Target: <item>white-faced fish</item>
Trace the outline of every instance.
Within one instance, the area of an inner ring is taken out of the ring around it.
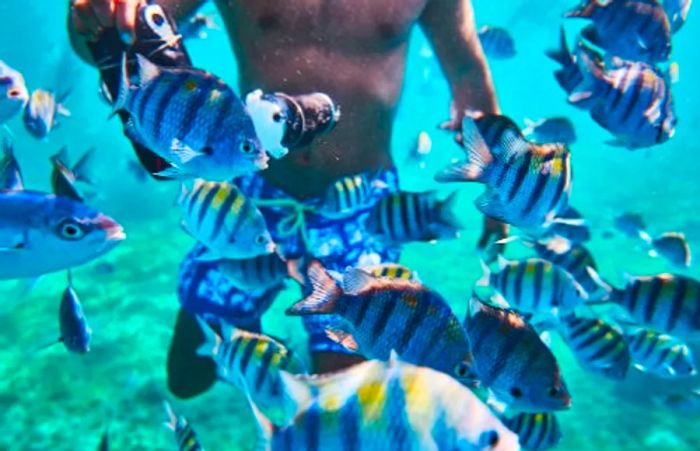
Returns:
[[[589,111],[594,121],[614,135],[615,139],[607,143],[611,145],[632,150],[649,147],[666,142],[674,136],[677,119],[668,76],[655,67],[639,62],[624,61],[614,57],[602,67],[599,62],[600,56],[591,48],[579,42],[576,52],[576,59],[584,81],[575,87],[569,97],[569,103],[576,104],[582,102]]]
[[[560,144],[539,145],[525,140],[521,135],[510,130],[505,130],[498,146],[489,146],[472,117],[465,116],[462,129],[463,143],[467,153],[467,161],[454,164],[437,174],[435,178],[440,182],[478,182],[486,185],[486,190],[475,202],[478,209],[488,216],[518,227],[536,235],[543,233],[552,223],[555,217],[567,210],[572,184],[571,159],[569,150]]]
[[[623,307],[636,323],[667,334],[690,340],[700,338],[700,282],[687,276],[665,273],[652,276],[627,276],[626,286],[621,290],[607,285],[610,301]],[[605,282],[598,281],[603,287]]]
[[[256,410],[256,415],[263,439],[258,448],[270,450],[304,449],[309,450],[421,450],[508,451],[520,449],[516,435],[507,429],[495,415],[468,389],[446,375],[431,369],[402,362],[394,355],[388,362],[376,361],[364,362],[339,372],[323,376],[294,378],[285,374],[284,379],[290,387],[299,408],[292,425],[284,428],[277,428]]]
[[[0,59],[0,127],[22,111],[29,99],[29,94],[22,74],[9,66]]]
[[[687,15],[691,6],[692,0],[663,0],[663,7],[669,19],[672,33],[678,32],[685,22],[687,18]]]
[[[647,226],[641,214],[635,213],[625,213],[614,218],[614,227],[628,237],[633,238],[641,238],[646,241],[651,239],[646,231]]]
[[[164,400],[164,407],[169,420],[163,423],[163,424],[174,433],[177,444],[178,451],[205,451],[198,439],[197,435],[187,419],[183,416],[177,416],[172,409],[168,402]]]
[[[187,191],[183,185],[183,192],[179,201],[183,211],[183,223],[186,231],[207,247],[207,252],[199,258],[206,260],[216,260],[224,258],[240,259],[249,258],[272,253],[275,247],[262,214],[253,203],[233,184],[206,181],[197,179],[191,191]]]
[[[387,242],[394,243],[405,243],[415,241],[431,241],[442,239],[457,238],[459,231],[465,227],[456,216],[455,211],[456,193],[451,194],[444,200],[439,200],[437,193],[433,191],[414,193],[401,191],[382,198],[372,209],[366,223],[367,231]]]
[[[517,434],[522,449],[530,451],[541,451],[553,448],[560,442],[562,435],[560,426],[555,414],[550,412],[542,413],[521,413],[515,416],[511,417],[502,418],[504,425],[513,432]]]
[[[522,316],[513,310],[503,309],[483,302],[474,294],[470,302],[469,311],[465,324],[474,360],[474,369],[479,381],[493,393],[498,401],[506,404],[509,410],[533,413],[569,409],[571,402],[571,398],[555,357],[548,347],[543,343],[535,329],[526,322]]]
[[[613,55],[630,60],[645,62],[652,64],[668,61],[671,51],[671,29],[669,21],[663,8],[658,0],[607,0],[603,2],[599,0],[585,0],[581,5],[566,13],[564,17],[588,19],[593,22],[582,30],[582,36],[595,45],[609,52]]]
[[[526,127],[521,133],[534,141],[538,143],[562,143],[569,146],[576,142],[576,133],[572,122],[567,117],[554,117],[550,118],[545,118],[535,121],[525,119]]]
[[[637,369],[665,378],[677,378],[690,377],[697,374],[692,353],[688,345],[678,338],[666,334],[658,333],[649,329],[635,328],[626,333],[625,338],[629,346],[633,364]]]
[[[245,99],[246,107],[254,124],[256,132],[266,152],[271,156],[278,159],[286,155],[290,151],[282,143],[284,139],[287,123],[287,112],[285,106],[277,97],[268,94],[264,94],[262,90],[255,90],[247,95]]]
[[[227,181],[242,175],[265,169],[269,159],[256,134],[253,123],[242,102],[222,80],[210,73],[191,68],[160,68],[141,55],[137,55],[139,82],[133,85],[126,72],[126,60],[123,65],[123,78],[119,97],[114,106],[114,111],[127,111],[131,116],[126,131],[129,137],[147,147],[170,163],[172,167],[159,174],[171,178],[190,178],[199,177],[214,181]]]
[[[311,262],[308,271],[308,277],[313,290],[309,296],[288,309],[287,315],[339,314],[347,323],[347,329],[331,330],[331,337],[369,358],[387,360],[393,349],[403,360],[444,372],[467,383],[472,383],[472,376],[470,372],[471,356],[465,331],[445,300],[436,292],[415,281],[375,277],[367,271],[359,268],[349,268],[343,276],[341,288],[318,262]]]
[[[667,232],[651,240],[649,244],[652,248],[651,255],[663,257],[670,262],[673,266],[688,268],[691,263],[691,250],[684,234],[677,232]]]
[[[14,155],[14,148],[12,142],[9,138],[4,138],[2,144],[2,158],[0,161],[0,190],[13,190],[17,191],[23,189],[23,183],[21,170]]]
[[[556,314],[571,311],[586,301],[587,297],[585,292],[571,274],[548,260],[537,258],[532,258],[521,260],[507,260],[499,255],[497,270],[493,271],[483,264],[484,273],[477,285],[490,287],[504,299],[511,308],[526,313]]]
[[[350,216],[359,210],[366,209],[373,205],[374,201],[374,194],[379,190],[384,188],[386,184],[380,180],[378,180],[369,173],[363,173],[343,177],[337,180],[328,187],[325,194],[322,198],[320,204],[314,211],[322,216],[333,219],[339,219]]]
[[[677,393],[666,396],[660,402],[666,407],[677,412],[685,414],[696,414],[700,412],[700,389],[696,389],[685,393]]]
[[[407,159],[408,164],[415,165],[422,169],[426,166],[428,157],[431,153],[433,148],[432,140],[429,134],[422,130],[418,135],[415,142],[410,151]]]
[[[267,290],[279,286],[288,276],[288,264],[275,252],[246,259],[227,259],[219,261],[219,269],[231,282],[235,286],[241,290],[248,292],[258,290]]]
[[[26,130],[33,136],[38,139],[43,139],[47,137],[50,132],[56,128],[59,123],[57,119],[59,115],[68,117],[72,114],[62,104],[69,93],[58,95],[49,91],[38,89],[33,91],[25,107],[23,119]]]
[[[268,336],[226,326],[222,327],[222,336],[217,335],[203,320],[198,320],[201,328],[205,335],[205,342],[197,349],[198,354],[213,359],[217,366],[219,377],[245,392],[270,421],[277,425],[287,425],[296,412],[296,407],[281,378],[280,371],[286,371],[295,374],[305,373],[303,366],[294,353],[280,342]]]
[[[73,286],[70,270],[68,273],[68,285],[64,291],[60,303],[59,312],[60,340],[69,352],[81,354],[89,353],[92,331],[89,327],[76,291]]]
[[[591,240],[591,233],[588,225],[586,221],[579,211],[570,206],[564,212],[557,216],[553,224],[547,230],[544,235],[547,237],[561,237],[575,243],[582,243]]]
[[[571,314],[561,318],[559,332],[581,366],[587,370],[615,380],[621,380],[625,378],[630,365],[630,350],[620,329],[598,318],[581,317]]]
[[[483,49],[487,56],[496,59],[508,59],[513,58],[516,54],[515,42],[509,32],[504,28],[485,25],[478,30],[478,35]]]

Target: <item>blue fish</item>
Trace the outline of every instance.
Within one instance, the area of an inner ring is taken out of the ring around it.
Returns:
[[[531,139],[538,143],[561,143],[570,146],[576,142],[576,133],[572,122],[567,117],[553,117],[535,121],[525,120],[527,128],[523,130],[523,134],[527,136],[531,135]]]
[[[29,99],[29,94],[23,77],[21,73],[13,69],[0,60],[0,127],[23,110]]]
[[[89,327],[76,291],[73,287],[70,270],[68,273],[68,284],[62,296],[59,312],[59,321],[61,334],[59,341],[63,343],[67,350],[74,353],[82,354],[89,353],[92,331]]]
[[[632,238],[641,238],[648,242],[651,239],[646,231],[647,226],[641,214],[635,213],[624,213],[614,218],[614,227],[626,236]]]
[[[29,134],[38,139],[43,139],[60,124],[56,118],[60,115],[68,118],[71,114],[62,104],[69,93],[57,95],[52,92],[38,89],[33,91],[25,108],[23,119],[25,127]]]
[[[516,55],[515,43],[509,32],[505,28],[486,26],[484,26],[478,30],[478,35],[483,49],[487,56],[498,59],[510,59]]]
[[[204,449],[200,443],[196,433],[184,416],[177,416],[173,411],[168,402],[164,400],[164,406],[169,420],[163,424],[174,433],[178,448],[178,451],[204,451]]]
[[[562,437],[562,432],[555,414],[550,412],[545,413],[521,413],[513,417],[502,419],[505,426],[518,435],[519,441],[521,446],[524,450],[535,451],[539,451],[549,449],[555,447],[560,441]]]
[[[627,341],[634,365],[637,369],[665,378],[678,378],[691,377],[697,374],[691,349],[687,344],[678,338],[646,329],[635,328],[626,332],[625,337]]]
[[[23,183],[21,171],[17,161],[14,155],[14,150],[12,142],[9,138],[4,138],[2,145],[2,149],[3,155],[0,161],[0,189],[5,190],[23,190]]]
[[[686,239],[684,234],[677,232],[667,232],[649,241],[649,244],[652,249],[649,253],[653,256],[659,256],[664,258],[669,261],[672,265],[686,268],[690,266],[692,257],[690,247]]]
[[[671,32],[674,33],[678,32],[684,24],[687,18],[687,15],[691,6],[692,0],[663,0],[663,7],[669,19],[671,27]]]

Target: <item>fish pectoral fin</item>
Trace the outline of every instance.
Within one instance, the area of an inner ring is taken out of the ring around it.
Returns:
[[[341,328],[329,326],[325,329],[325,333],[328,338],[333,341],[339,344],[348,350],[354,352],[358,352],[359,346],[355,339],[351,333]]]
[[[577,91],[573,93],[568,97],[568,101],[573,104],[579,103],[588,99],[592,97],[593,93],[592,91]]]
[[[71,111],[67,109],[64,105],[60,104],[58,104],[56,108],[56,113],[62,116],[67,117],[71,117],[72,115]]]
[[[180,164],[185,164],[192,160],[192,159],[206,155],[205,153],[196,150],[181,141],[176,138],[174,138],[171,143],[170,149],[173,156],[176,162]]]

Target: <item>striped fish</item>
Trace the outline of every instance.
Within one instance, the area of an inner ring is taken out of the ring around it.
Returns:
[[[465,116],[462,129],[463,143],[468,155],[467,161],[452,165],[436,175],[436,180],[440,182],[455,182],[474,181],[486,184],[486,191],[475,202],[478,209],[488,216],[513,225],[525,230],[534,235],[541,235],[553,222],[554,218],[567,210],[572,181],[570,154],[567,148],[559,144],[551,144],[541,145],[529,142],[513,131],[507,130],[501,140],[501,145],[490,148],[472,117]]]
[[[428,368],[411,365],[392,357],[388,362],[374,361],[364,362],[339,372],[323,376],[292,378],[285,374],[284,377],[301,410],[289,427],[275,427],[253,406],[257,421],[263,433],[263,441],[257,449],[278,450],[421,450],[508,451],[520,449],[516,435],[507,429],[495,415],[468,389],[446,375]]]
[[[179,451],[204,451],[204,449],[201,445],[194,430],[190,425],[187,419],[183,416],[178,417],[174,412],[168,402],[164,400],[164,407],[168,416],[168,421],[164,423],[166,427],[174,432]]]
[[[602,67],[598,64],[599,54],[580,42],[575,55],[585,81],[576,87],[569,97],[571,103],[585,102],[594,121],[614,135],[615,139],[608,144],[633,149],[648,147],[668,141],[674,134],[677,121],[668,77],[656,68],[643,63],[624,61],[616,59]]]
[[[382,181],[378,180],[373,176],[367,173],[362,173],[340,178],[329,186],[315,211],[322,216],[333,219],[341,219],[352,215],[360,210],[370,208],[373,204],[376,191],[386,186]]]
[[[223,258],[240,259],[249,258],[272,253],[275,247],[262,214],[250,200],[233,184],[196,180],[193,189],[188,192],[184,186],[179,203],[183,210],[183,223],[186,231],[208,248],[207,252],[199,258],[205,260],[217,260]]]
[[[515,43],[509,32],[505,28],[487,26],[483,26],[478,31],[478,35],[483,49],[488,57],[498,59],[510,59],[516,55]]]
[[[132,84],[127,73],[127,63],[125,58],[119,96],[114,106],[114,112],[124,111],[129,113],[131,119],[127,125],[126,132],[131,139],[144,145],[174,166],[158,175],[174,178],[187,178],[198,177],[215,181],[226,181],[242,175],[266,168],[269,159],[256,134],[253,123],[240,99],[222,80],[209,73],[191,68],[160,68],[141,55],[136,54],[139,81],[137,85]]]
[[[458,231],[464,227],[454,213],[454,205],[456,201],[456,192],[444,200],[438,200],[436,192],[411,193],[401,191],[382,198],[372,209],[366,225],[368,231],[386,241],[393,243],[406,243],[414,241],[431,241],[457,237]]]
[[[14,154],[14,148],[12,142],[9,138],[4,138],[2,144],[2,159],[0,159],[0,190],[14,190],[18,191],[23,190],[23,180],[20,168]]]
[[[700,282],[687,276],[665,273],[654,276],[628,277],[626,285],[623,289],[608,287],[610,301],[616,303],[625,309],[637,323],[671,335],[691,340],[700,338]]]
[[[536,258],[509,261],[499,255],[499,267],[497,271],[492,271],[487,266],[483,265],[484,274],[476,284],[482,286],[489,286],[505,300],[511,308],[526,313],[558,313],[571,311],[584,302],[586,298],[585,292],[571,274],[547,260]]]
[[[239,289],[243,291],[268,290],[278,286],[288,277],[288,265],[276,252],[247,259],[231,259],[221,260],[218,265],[221,273],[228,277],[232,284]]]
[[[196,350],[199,355],[212,358],[217,366],[219,377],[242,390],[246,393],[274,424],[281,425],[287,424],[295,414],[296,409],[280,378],[280,372],[284,370],[296,374],[305,373],[303,366],[294,353],[280,342],[268,336],[245,331],[227,326],[222,327],[222,336],[217,335],[206,323],[198,319],[201,328],[205,335],[205,342]]]
[[[333,279],[318,262],[313,262],[308,268],[308,276],[314,292],[287,310],[288,315],[337,314],[348,322],[341,341],[346,342],[351,335],[359,352],[368,358],[387,360],[394,349],[404,361],[419,365],[426,366],[451,375],[467,383],[472,383],[470,368],[471,356],[465,331],[445,300],[436,292],[414,281],[373,277],[369,272],[359,268],[349,268],[343,276],[343,287],[339,287]]]
[[[505,403],[510,411],[539,412],[565,409],[570,408],[571,398],[554,355],[540,338],[537,332],[517,312],[486,304],[474,295],[471,300],[469,311],[465,324],[471,349],[474,357],[474,369],[479,381],[493,393],[498,401]]]
[[[663,0],[663,7],[669,19],[671,28],[671,33],[675,33],[678,32],[685,22],[692,2],[692,0]]]
[[[669,261],[672,265],[686,268],[690,266],[691,262],[691,249],[684,234],[676,232],[667,232],[651,240],[650,245],[653,250],[649,252],[653,256],[660,256]]]
[[[581,366],[588,370],[615,380],[621,380],[625,378],[630,365],[630,353],[622,331],[600,319],[579,317],[572,314],[562,318],[560,323],[559,332]]]
[[[625,337],[628,343],[634,366],[638,369],[662,377],[669,378],[690,377],[697,374],[692,353],[688,345],[679,339],[672,336],[645,329],[638,329],[627,333]]]
[[[418,282],[419,280],[417,274],[409,268],[399,264],[390,263],[386,264],[382,264],[364,268],[373,276],[377,278],[398,279]]]
[[[552,413],[522,413],[511,418],[504,418],[502,421],[506,427],[518,435],[519,441],[521,446],[524,450],[535,451],[539,451],[549,449],[555,447],[560,441],[562,437],[562,433],[556,416]]]
[[[581,214],[574,208],[569,206],[566,211],[559,215],[552,225],[548,228],[545,234],[546,237],[555,237],[559,236],[575,243],[582,243],[591,240],[591,233],[588,224]]]
[[[669,20],[658,0],[614,0],[603,2],[596,0],[587,0],[573,10],[566,13],[564,17],[588,19],[593,22],[582,30],[582,36],[595,45],[614,55],[628,60],[639,61],[652,64],[668,61],[671,50],[671,30]]]
[[[506,116],[494,114],[488,114],[476,111],[467,111],[465,114],[474,121],[481,136],[489,148],[497,152],[501,152],[506,142],[506,139],[511,135],[518,137],[522,136],[520,128],[513,120]]]

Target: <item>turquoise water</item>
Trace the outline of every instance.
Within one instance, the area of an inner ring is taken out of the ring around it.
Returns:
[[[61,345],[41,351],[36,349],[57,337],[57,304],[65,282],[63,274],[45,276],[27,297],[19,299],[14,281],[0,283],[0,449],[45,450],[88,450],[96,447],[103,429],[109,426],[112,449],[175,449],[174,438],[161,424],[164,419],[162,400],[170,397],[165,382],[165,357],[178,305],[175,295],[176,266],[192,243],[179,227],[179,212],[172,204],[180,187],[151,181],[139,182],[126,167],[134,155],[117,121],[106,121],[110,110],[97,96],[97,73],[70,53],[65,27],[65,2],[7,0],[0,5],[0,58],[23,72],[30,88],[73,88],[67,103],[73,114],[45,141],[36,141],[24,133],[16,119],[10,125],[27,187],[48,191],[49,156],[65,143],[75,157],[91,145],[100,149],[100,195],[91,202],[123,223],[130,238],[107,256],[74,271],[75,284],[94,331],[92,351],[84,356],[69,355]],[[474,0],[478,23],[508,27],[515,39],[519,55],[513,60],[491,62],[491,66],[502,110],[517,121],[564,114],[574,120],[580,140],[572,147],[576,177],[572,204],[590,221],[594,235],[590,246],[604,275],[619,283],[621,273],[649,274],[670,270],[662,260],[650,258],[638,244],[617,234],[605,240],[602,232],[612,230],[612,217],[624,211],[643,212],[652,233],[674,230],[685,232],[692,248],[700,247],[700,191],[697,178],[700,164],[695,156],[700,119],[696,80],[700,80],[697,44],[700,40],[699,14],[691,9],[688,23],[675,38],[672,59],[680,64],[680,81],[673,87],[679,124],[674,139],[664,145],[634,153],[602,144],[610,137],[585,114],[570,107],[552,75],[555,65],[544,56],[544,50],[556,46],[561,13],[576,2],[560,0],[547,2]],[[559,450],[700,450],[699,416],[691,417],[665,410],[656,400],[669,390],[698,386],[697,379],[671,382],[632,372],[625,382],[614,383],[582,371],[561,342],[553,344],[574,399],[573,409],[559,415],[564,435]],[[424,171],[401,168],[403,189],[418,190],[433,187],[432,172],[461,153],[435,126],[448,116],[448,89],[423,37],[417,31],[412,41],[404,96],[397,116],[393,152],[401,162],[419,131],[428,130],[433,138],[435,157]],[[407,246],[401,262],[417,270],[425,284],[438,288],[462,318],[472,284],[481,275],[474,246],[480,231],[480,218],[470,204],[482,187],[470,186],[462,189],[462,215],[468,227],[458,241]],[[186,402],[172,401],[177,411],[188,417],[208,450],[253,449],[256,430],[242,395],[221,383],[205,395]],[[196,65],[214,72],[236,87],[236,67],[224,31],[210,31],[207,39],[186,44]],[[284,316],[283,310],[299,297],[296,289],[287,290],[263,319],[266,331],[286,330],[294,348],[305,350],[305,336],[298,319]],[[508,256],[522,255],[522,247],[511,245]],[[567,23],[570,42],[579,23]],[[115,270],[107,274],[99,269],[108,262]],[[696,264],[686,274],[700,278]]]

